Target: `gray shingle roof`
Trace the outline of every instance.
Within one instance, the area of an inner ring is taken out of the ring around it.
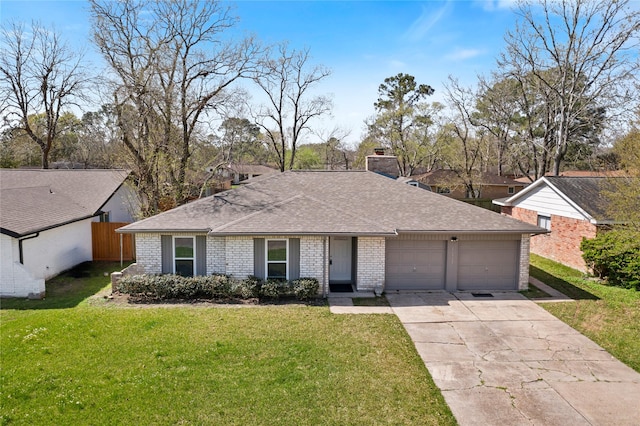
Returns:
[[[548,176],[544,178],[552,185],[564,194],[592,217],[598,220],[605,220],[609,219],[606,211],[607,206],[606,201],[602,196],[602,192],[605,188],[607,183],[607,178],[603,177],[569,177],[565,176],[555,177]]]
[[[125,180],[130,172],[122,170],[46,170],[0,169],[0,227],[2,233],[18,237],[93,216],[99,213],[101,208],[109,199]]]
[[[365,171],[291,171],[258,177],[244,186],[190,203],[119,229],[123,232],[211,231],[214,235],[268,235],[317,234],[393,235],[404,232],[465,232],[540,233],[543,229],[496,213],[398,182],[374,173]]]

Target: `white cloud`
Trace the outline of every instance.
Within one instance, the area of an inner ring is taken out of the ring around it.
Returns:
[[[422,5],[422,14],[415,20],[413,22],[404,34],[404,38],[410,41],[421,41],[431,28],[439,22],[452,7],[451,2],[447,2],[441,7],[433,12],[428,8]]]
[[[475,0],[475,3],[479,5],[482,9],[486,11],[507,10],[512,8],[516,4],[517,0]]]
[[[389,68],[394,69],[403,69],[407,67],[407,65],[405,62],[398,60],[390,60],[388,66],[389,64]]]
[[[457,49],[444,57],[447,59],[453,61],[461,61],[472,58],[482,55],[485,51],[478,49]]]

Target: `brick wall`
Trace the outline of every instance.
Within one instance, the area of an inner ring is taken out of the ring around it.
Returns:
[[[530,242],[531,252],[558,262],[579,270],[587,272],[587,268],[582,256],[580,245],[583,238],[594,238],[596,235],[597,227],[586,220],[582,220],[555,215],[551,215],[551,234],[532,236]],[[533,224],[537,224],[538,213],[535,211],[514,207],[512,209],[512,216],[517,219]]]
[[[507,185],[504,186],[496,185],[481,186],[481,198],[495,199],[499,198],[510,197],[524,188],[521,186],[514,186],[514,193],[510,194],[508,191],[509,186]]]
[[[214,237],[208,236],[206,243],[206,261],[207,263],[206,268],[207,274],[212,274],[216,273],[221,274],[226,274],[226,242],[224,237]]]
[[[254,274],[254,243],[252,237],[238,236],[226,236],[225,253],[226,262],[225,260],[226,274],[232,275],[237,278],[242,279]]]
[[[520,246],[520,254],[518,289],[521,290],[528,290],[529,278],[530,244],[531,238],[529,234],[523,234],[521,239]]]
[[[300,236],[300,277],[316,277],[322,285],[324,272],[329,268],[322,264],[326,257],[323,252],[325,247],[323,243],[325,237],[315,236]]]
[[[359,237],[357,247],[357,288],[359,291],[366,290],[374,290],[381,291],[384,285],[385,275],[385,239],[380,237]]]
[[[161,274],[162,270],[161,242],[161,238],[160,234],[143,233],[135,234],[136,248],[136,264],[147,274]]]

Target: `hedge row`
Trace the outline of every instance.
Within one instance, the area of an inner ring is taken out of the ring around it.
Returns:
[[[290,281],[272,280],[264,281],[252,276],[242,280],[225,275],[216,274],[208,276],[184,277],[177,275],[126,275],[119,280],[114,291],[135,296],[162,299],[205,299],[222,300],[234,298],[247,299],[255,298],[272,299],[277,299],[281,297],[294,297],[300,300],[306,300],[317,296],[319,288],[318,280],[314,278],[302,278]]]
[[[583,253],[583,258],[587,264],[593,271],[596,276],[606,279],[609,284],[629,288],[640,290],[640,239],[638,234],[624,229],[616,229],[599,234],[595,239],[583,239],[581,246]]]

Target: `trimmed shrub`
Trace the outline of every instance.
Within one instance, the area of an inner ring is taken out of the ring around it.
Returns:
[[[293,292],[296,297],[300,300],[307,300],[316,297],[318,293],[319,289],[319,281],[315,278],[301,278],[292,281],[291,284],[293,288]]]
[[[287,288],[287,282],[280,280],[270,279],[263,283],[261,287],[260,293],[262,297],[267,298],[273,299],[277,299],[281,296],[285,295]]]
[[[262,297],[272,299],[295,296],[298,300],[306,300],[317,296],[319,285],[318,280],[314,278],[301,278],[293,281],[273,280],[262,281],[256,277],[251,276],[243,280],[238,280],[226,275],[215,274],[210,276],[183,277],[176,275],[125,275],[118,282],[114,291],[141,297],[149,297],[161,299],[194,299],[199,298],[214,299],[226,299],[234,297],[245,299]]]
[[[136,295],[150,295],[151,291],[149,285],[150,281],[146,275],[124,275],[117,283],[114,291],[121,293]]]
[[[197,294],[199,297],[216,299],[223,299],[231,296],[232,279],[229,276],[221,274],[214,274],[209,276],[197,276],[192,278],[197,284],[198,289]]]
[[[260,296],[261,283],[260,279],[254,276],[250,276],[243,280],[233,280],[231,287],[231,294],[240,298],[245,299],[256,298]]]
[[[616,229],[602,234],[591,240],[583,239],[581,246],[583,253],[583,258],[596,276],[606,279],[609,284],[640,290],[640,239],[637,234],[620,229]]]

